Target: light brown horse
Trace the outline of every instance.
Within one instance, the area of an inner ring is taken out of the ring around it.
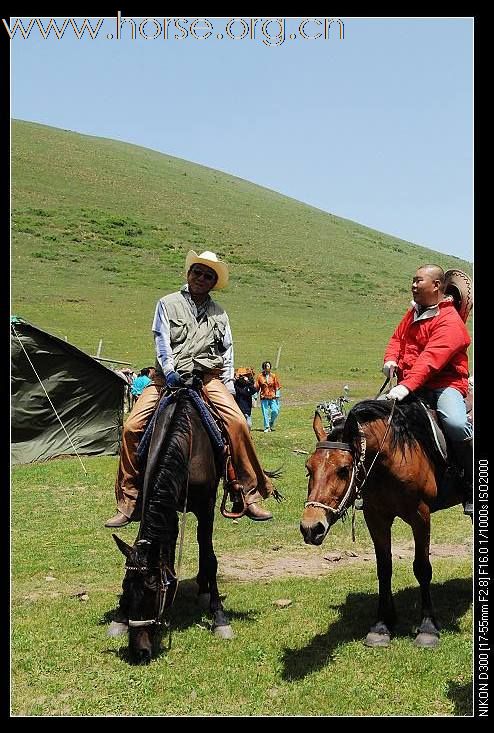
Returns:
[[[413,569],[421,591],[421,623],[415,640],[416,646],[437,646],[439,635],[438,626],[434,618],[430,590],[432,569],[429,557],[431,512],[461,503],[460,477],[448,469],[436,450],[429,422],[419,401],[412,401],[408,404],[377,400],[366,400],[355,405],[349,413],[345,423],[326,435],[319,412],[314,415],[313,428],[318,440],[315,450],[306,463],[309,478],[308,497],[302,517],[300,528],[306,544],[320,545],[333,524],[352,506],[357,496],[362,496],[364,517],[375,548],[379,589],[378,617],[364,641],[369,646],[387,646],[390,642],[391,631],[396,619],[391,587],[392,568],[391,527],[395,518],[399,517],[412,527],[415,545]]]

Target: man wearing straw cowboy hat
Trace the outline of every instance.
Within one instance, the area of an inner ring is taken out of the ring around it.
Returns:
[[[259,502],[273,493],[274,487],[259,463],[245,419],[234,398],[233,344],[228,315],[209,295],[210,291],[225,288],[229,277],[228,267],[212,252],[206,251],[199,255],[189,250],[185,264],[187,282],[179,291],[162,297],[157,303],[152,329],[155,341],[157,357],[157,372],[152,384],[144,389],[124,426],[120,459],[115,487],[118,513],[104,524],[108,527],[123,527],[133,519],[140,488],[140,473],[137,456],[137,449],[147,423],[157,404],[163,386],[173,389],[184,386],[181,375],[194,374],[201,379],[208,398],[222,419],[229,438],[232,463],[246,504],[245,516],[257,521],[272,519],[272,514],[261,506]]]
[[[472,425],[467,415],[465,400],[469,385],[469,377],[467,349],[471,341],[465,324],[473,305],[472,284],[469,276],[459,270],[450,270],[445,273],[438,265],[424,265],[417,270],[412,282],[413,303],[393,334],[385,351],[383,371],[388,377],[395,370],[399,383],[386,394],[387,399],[403,400],[411,391],[424,390],[436,410],[443,426],[452,443],[457,462],[464,472],[465,491],[463,499],[464,513],[473,518],[473,474]]]

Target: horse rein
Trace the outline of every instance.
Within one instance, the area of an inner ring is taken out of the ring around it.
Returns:
[[[369,468],[366,472],[365,477],[359,489],[358,493],[360,494],[377,459],[381,453],[385,441],[388,435],[391,425],[391,423],[395,408],[396,404],[396,399],[393,399],[390,413],[382,440],[378,450]],[[364,434],[361,428],[359,424],[359,433]]]
[[[190,465],[192,454],[192,429],[189,416],[187,413],[187,418],[189,430],[189,449],[188,464],[186,488],[185,492],[184,507],[180,527],[180,536],[178,548],[178,555],[176,577],[177,582],[175,587],[175,591],[171,603],[172,605],[174,601],[176,593],[178,589],[179,577],[181,568],[185,529],[187,510],[190,471]]]
[[[395,378],[397,379],[397,376],[395,372],[395,368],[391,367],[389,374],[386,378],[379,391],[374,399],[378,399],[383,393],[389,382],[389,387],[386,391],[386,393],[390,391],[392,387],[392,383]]]

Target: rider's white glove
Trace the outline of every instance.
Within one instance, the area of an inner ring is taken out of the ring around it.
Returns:
[[[385,363],[382,368],[382,371],[388,379],[390,377],[391,369],[392,367],[395,371],[397,367],[397,363],[394,361],[390,360]]]
[[[395,398],[398,402],[402,400],[409,394],[410,390],[403,385],[397,385],[390,390],[386,395],[386,399],[390,400]]]

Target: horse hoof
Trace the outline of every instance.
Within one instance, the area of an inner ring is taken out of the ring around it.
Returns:
[[[422,648],[435,648],[439,643],[439,636],[434,634],[423,632],[417,634],[414,642],[415,646]]]
[[[197,602],[201,610],[207,611],[210,607],[210,602],[211,598],[210,593],[200,593],[197,598]]]
[[[107,631],[107,635],[111,637],[117,637],[127,633],[128,629],[127,624],[119,622],[112,621],[109,626]]]
[[[366,637],[364,644],[369,647],[388,647],[390,643],[390,636],[389,634],[373,632],[369,632]]]
[[[230,625],[225,625],[221,626],[214,627],[213,631],[214,635],[220,638],[225,639],[234,639],[234,633]]]

